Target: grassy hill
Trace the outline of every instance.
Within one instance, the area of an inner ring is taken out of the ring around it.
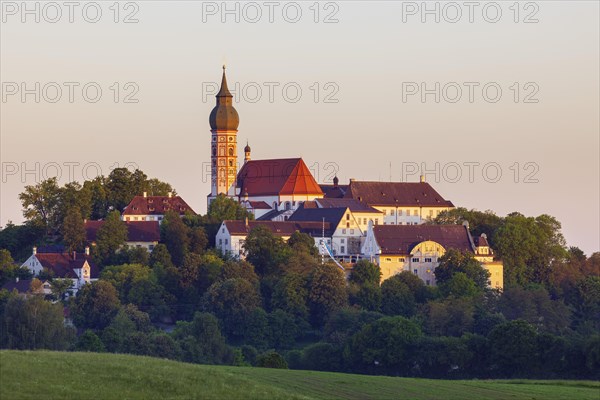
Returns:
[[[463,400],[476,399],[590,399],[597,400],[600,392],[600,382],[551,381],[450,381],[369,376],[335,373],[196,365],[152,358],[126,355],[82,353],[0,351],[0,399],[120,399],[305,399],[459,399]]]

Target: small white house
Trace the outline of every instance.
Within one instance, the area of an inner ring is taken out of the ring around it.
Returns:
[[[322,223],[300,222],[295,222],[287,221],[283,222],[275,221],[250,221],[246,219],[245,221],[237,220],[227,220],[223,221],[216,235],[216,240],[215,247],[224,253],[240,259],[245,259],[245,254],[244,243],[251,230],[259,226],[267,228],[272,234],[281,238],[286,241],[297,231],[309,234],[313,236],[322,231]]]
[[[27,267],[34,276],[39,276],[41,272],[45,270],[55,278],[70,279],[74,282],[71,291],[74,295],[84,284],[97,280],[99,275],[99,270],[89,255],[89,248],[86,248],[86,253],[59,253],[55,252],[51,253],[38,253],[34,246],[32,254],[22,265],[22,267]]]

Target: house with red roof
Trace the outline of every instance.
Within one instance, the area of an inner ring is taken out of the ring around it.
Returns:
[[[420,224],[428,220],[432,220],[442,212],[450,210],[454,208],[453,202],[444,199],[422,176],[420,182],[376,182],[351,180],[344,192],[344,198],[353,199],[377,209],[383,213],[383,225],[411,225]]]
[[[439,258],[443,256],[449,248],[472,253],[475,257],[490,274],[489,285],[494,289],[503,289],[503,265],[501,261],[494,259],[494,252],[489,246],[485,234],[475,239],[470,234],[468,224],[460,225],[370,225],[362,250],[363,255],[380,266],[383,280],[403,271],[410,271],[419,277],[428,285],[435,285],[435,269],[439,264]]]
[[[237,175],[236,188],[240,203],[252,202],[269,205],[270,210],[283,212],[287,211],[287,217],[304,202],[323,197],[321,188],[304,162],[301,158],[292,158],[288,159],[247,160]]]
[[[146,249],[151,252],[160,240],[160,230],[159,221],[124,221],[128,231],[126,245],[132,248],[141,247]],[[104,221],[85,221],[86,241],[90,246],[95,246],[96,244],[97,233],[104,223]]]
[[[135,196],[123,210],[121,219],[124,221],[155,221],[162,222],[165,214],[169,211],[173,211],[182,216],[189,214],[196,215],[193,209],[179,196],[174,196],[171,192],[166,196],[148,196],[145,191],[142,196]]]
[[[99,268],[92,260],[89,254],[89,248],[86,248],[85,253],[51,252],[46,253],[42,252],[38,252],[36,247],[33,247],[32,255],[20,266],[28,268],[34,277],[39,276],[42,271],[46,271],[55,278],[70,279],[74,282],[71,291],[74,295],[83,285],[97,280],[99,276]]]
[[[228,254],[236,258],[243,259],[245,256],[244,244],[249,233],[253,229],[259,226],[267,228],[272,234],[286,241],[297,231],[308,234],[312,236],[320,236],[323,229],[330,230],[329,222],[324,225],[322,222],[290,221],[259,221],[246,219],[245,221],[237,220],[227,220],[223,221],[216,235],[216,248],[220,250],[223,254]]]

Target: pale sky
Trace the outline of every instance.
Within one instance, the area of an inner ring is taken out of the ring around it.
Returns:
[[[494,211],[501,216],[516,210],[530,216],[547,213],[560,219],[568,244],[582,248],[587,254],[600,249],[599,1],[509,2],[477,2],[471,11],[464,3],[427,2],[428,10],[439,10],[439,15],[423,13],[422,2],[285,2],[227,3],[230,14],[224,13],[222,2],[178,1],[119,2],[118,13],[113,1],[75,3],[70,24],[68,8],[58,1],[59,9],[43,2],[26,2],[33,14],[24,13],[21,2],[1,1],[0,45],[2,190],[0,196],[0,224],[23,221],[18,195],[25,186],[60,173],[60,183],[94,177],[99,169],[106,175],[116,166],[137,166],[150,176],[169,182],[196,211],[204,214],[210,189],[206,171],[210,161],[209,114],[214,105],[213,83],[219,82],[224,62],[240,119],[238,138],[240,152],[248,139],[254,158],[302,157],[320,182],[330,181],[335,171],[343,184],[349,179],[418,181],[419,172],[408,174],[416,166],[431,170],[426,179],[446,198],[463,207]],[[98,102],[94,102],[96,88],[103,90]]]

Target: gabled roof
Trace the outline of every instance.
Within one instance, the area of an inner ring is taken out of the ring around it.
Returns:
[[[324,194],[325,199],[326,198],[343,198],[346,193],[348,189],[348,185],[322,184],[320,184],[320,187]]]
[[[158,221],[125,221],[128,231],[127,242],[156,242],[160,241],[160,229]],[[85,221],[86,239],[89,242],[95,242],[97,237],[97,232],[104,223],[106,221]]]
[[[270,210],[271,208],[271,206],[264,201],[244,201],[248,208],[255,209],[265,209]]]
[[[481,234],[479,237],[475,237],[474,240],[475,245],[479,247],[489,247],[489,244],[487,240],[487,236],[485,234]]]
[[[195,215],[196,214],[190,206],[179,196],[146,196],[135,196],[131,201],[124,209],[122,215],[163,215],[168,211],[174,211],[180,215],[184,215],[189,212]]]
[[[369,213],[377,213],[381,214],[381,211],[367,205],[367,204],[359,202],[358,200],[349,198],[322,198],[318,199],[315,199],[315,203],[316,203],[322,208],[349,208],[352,212]]]
[[[242,236],[247,235],[250,231],[256,227],[261,226],[265,227],[271,231],[276,236],[291,236],[294,232],[298,231],[309,234],[322,231],[323,226],[322,222],[318,223],[311,222],[269,221],[255,221],[225,220],[223,222],[231,235]]]
[[[453,207],[452,203],[446,200],[426,182],[378,182],[358,181],[352,180],[345,194],[345,198],[352,198],[365,203],[371,206],[408,206],[419,207],[423,206],[436,207]]]
[[[99,275],[99,270],[96,264],[92,260],[90,256],[81,253],[77,253],[74,258],[72,254],[64,253],[47,253],[39,254],[38,252],[35,256],[43,267],[54,273],[54,277],[61,278],[77,278],[77,274],[72,270],[82,268],[85,261],[87,261],[90,266],[90,277],[95,280]]]
[[[322,196],[323,192],[317,183],[306,165],[301,158],[286,159],[254,160],[247,161],[238,173],[237,182],[237,186],[240,190],[240,196],[258,196],[289,195],[307,195]]]
[[[16,289],[18,293],[26,293],[30,291],[32,280],[26,280],[20,279],[17,283],[14,279],[4,284],[1,288],[11,292]]]
[[[378,225],[373,227],[375,238],[383,254],[401,254],[408,255],[415,246],[424,241],[433,241],[438,243],[446,249],[455,249],[473,252],[473,249],[471,245],[470,236],[466,227],[462,225]]]
[[[347,208],[299,208],[289,217],[288,221],[303,222],[313,222],[321,225],[321,230],[323,221],[330,227],[325,229],[327,236],[331,236],[344,217],[347,211]]]

